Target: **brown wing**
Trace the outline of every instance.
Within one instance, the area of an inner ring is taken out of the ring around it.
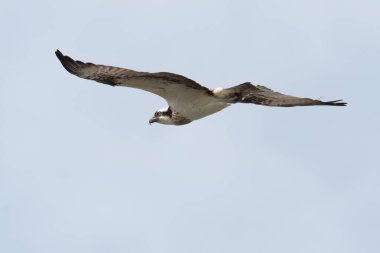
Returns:
[[[159,95],[168,101],[168,103],[175,107],[175,104],[190,102],[193,97],[207,94],[212,95],[212,92],[207,88],[202,86],[196,82],[183,76],[166,72],[153,73],[145,72],[140,72],[123,68],[86,63],[74,60],[68,56],[64,56],[58,49],[55,53],[65,69],[72,74],[85,79],[88,79],[113,86],[123,86],[141,89]]]
[[[307,98],[301,98],[287,95],[276,92],[270,89],[260,85],[253,85],[250,83],[245,83],[225,90],[233,97],[234,95],[236,98],[234,102],[247,103],[252,103],[261,105],[272,106],[286,107],[301,106],[324,105],[339,106],[344,106],[347,104],[341,100],[329,101],[325,102],[318,100]]]

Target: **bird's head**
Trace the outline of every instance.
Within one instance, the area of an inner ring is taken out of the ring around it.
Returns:
[[[171,107],[165,107],[155,112],[154,116],[149,120],[150,125],[151,124],[154,123],[158,123],[168,125],[174,125],[174,123],[172,119],[172,110],[169,108]]]

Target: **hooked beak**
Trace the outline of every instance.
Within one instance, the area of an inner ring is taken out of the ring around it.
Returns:
[[[158,118],[157,117],[153,117],[149,120],[149,124],[151,124],[157,122],[158,122]]]

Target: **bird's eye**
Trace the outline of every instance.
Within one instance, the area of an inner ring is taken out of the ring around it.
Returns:
[[[155,112],[154,116],[156,116],[156,118],[159,114],[159,112]]]

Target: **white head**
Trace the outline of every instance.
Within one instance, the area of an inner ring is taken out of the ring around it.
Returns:
[[[150,124],[154,123],[158,123],[168,125],[174,125],[174,123],[172,119],[172,111],[170,107],[169,106],[156,111],[154,115],[149,121]]]

